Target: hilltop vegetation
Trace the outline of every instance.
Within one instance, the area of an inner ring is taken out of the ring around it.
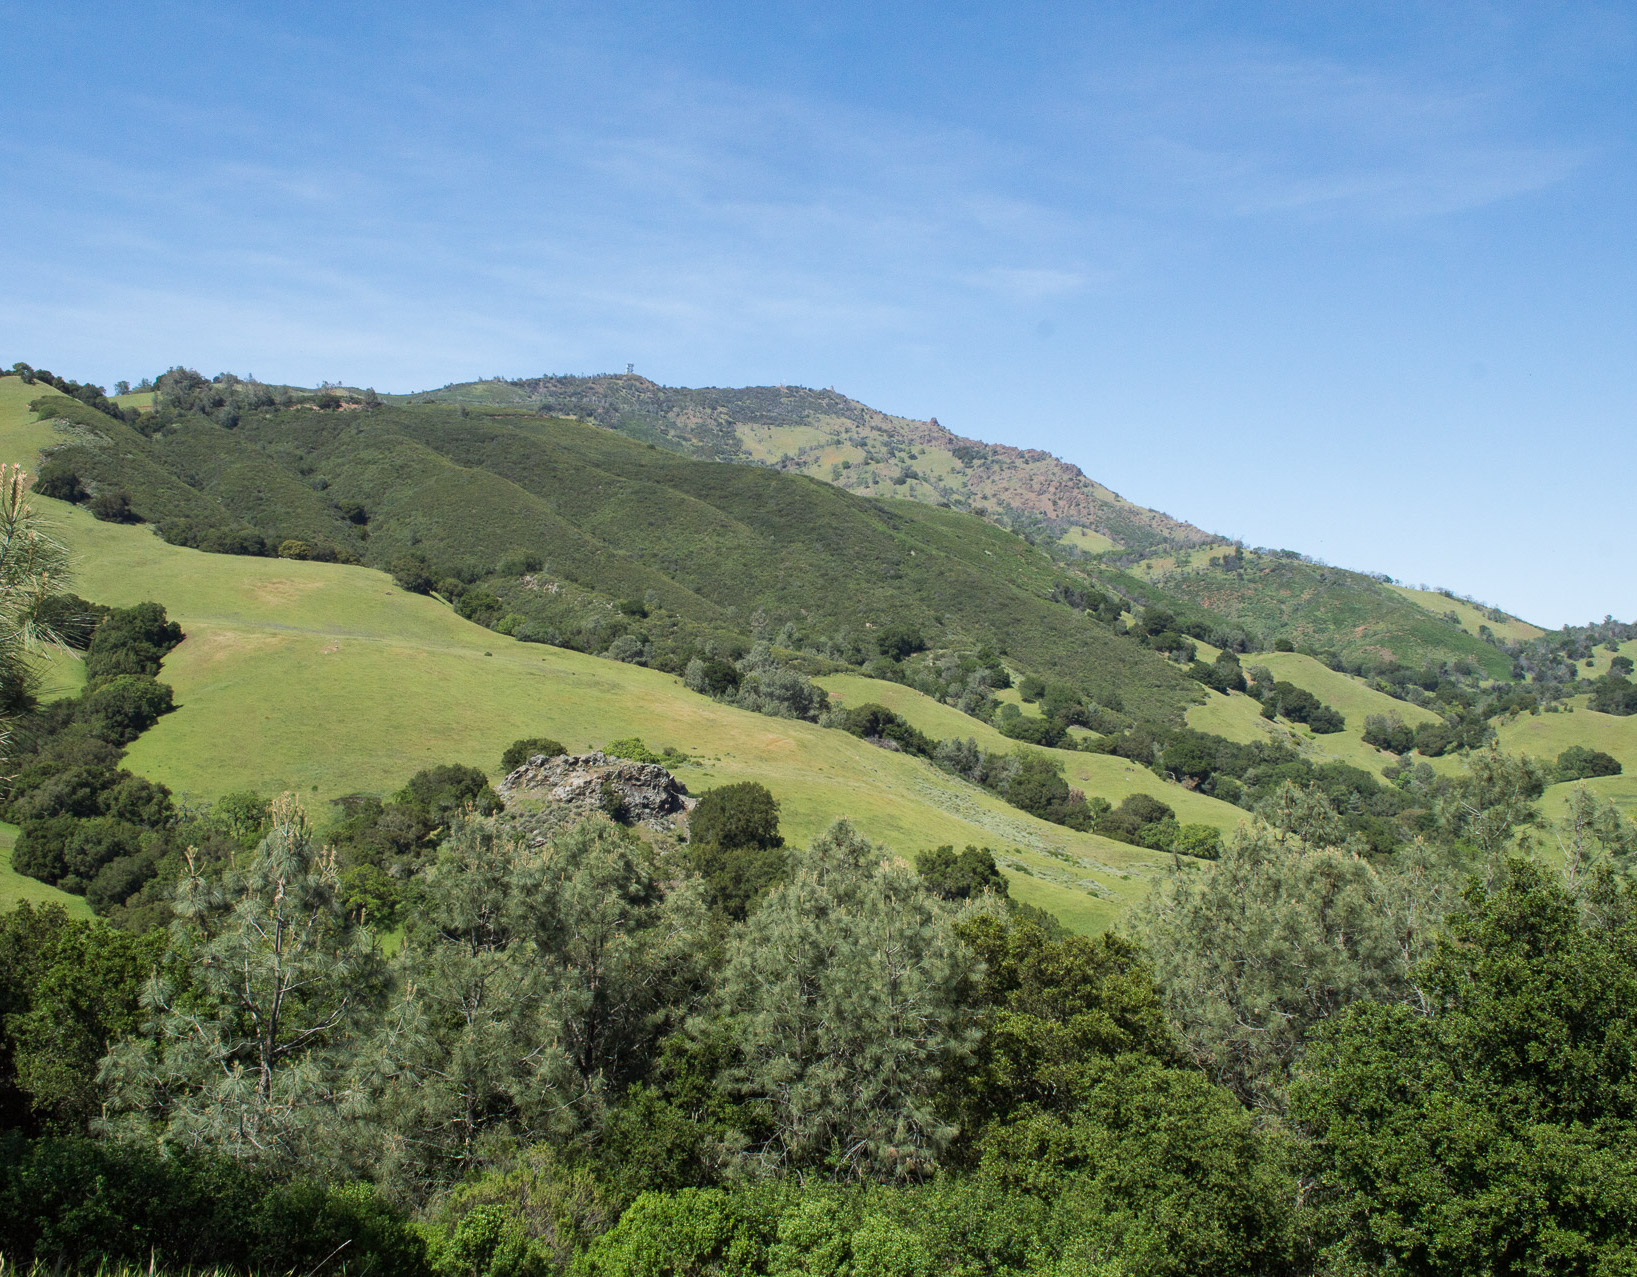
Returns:
[[[1144,550],[1201,544],[1214,538],[1187,524],[1129,502],[1046,452],[985,443],[955,435],[933,420],[919,421],[883,414],[833,391],[791,386],[693,389],[661,386],[635,375],[481,380],[402,397],[410,402],[486,406],[521,406],[543,413],[581,418],[646,442],[712,460],[758,463],[811,476],[864,495],[897,497],[982,513],[1038,538]]]
[[[633,735],[686,749],[693,760],[677,771],[695,790],[752,778],[769,786],[783,804],[783,823],[796,839],[815,837],[837,814],[848,814],[862,831],[908,854],[946,843],[996,846],[1014,877],[1013,896],[1051,910],[1076,929],[1106,926],[1164,862],[1157,854],[1049,824],[918,760],[877,749],[841,732],[750,713],[689,692],[674,675],[548,645],[525,643],[480,627],[436,599],[403,591],[382,574],[357,567],[257,556],[207,554],[167,544],[147,526],[103,523],[80,507],[46,501],[53,525],[75,554],[77,589],[98,602],[122,607],[158,600],[188,636],[164,661],[163,680],[175,689],[177,708],[129,747],[123,766],[193,804],[242,791],[299,791],[327,814],[329,801],[356,792],[391,795],[424,766],[451,761],[492,770],[511,741],[548,735],[579,751]],[[0,378],[0,442],[14,455],[29,455],[64,438],[26,410],[37,388]],[[221,741],[254,739],[255,749],[222,749]],[[1116,803],[1132,790],[1122,783],[1105,794]]]

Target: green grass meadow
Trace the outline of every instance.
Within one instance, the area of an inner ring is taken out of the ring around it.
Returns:
[[[1434,712],[1397,700],[1369,687],[1359,678],[1332,670],[1308,656],[1297,653],[1257,653],[1243,657],[1244,666],[1265,665],[1277,680],[1296,684],[1343,713],[1347,725],[1341,733],[1315,734],[1307,726],[1261,719],[1259,702],[1247,695],[1210,692],[1207,702],[1187,711],[1188,726],[1243,743],[1266,741],[1290,744],[1316,762],[1339,761],[1377,774],[1394,757],[1363,742],[1364,720],[1370,715],[1395,713],[1410,726],[1439,720]],[[1413,760],[1430,764],[1437,771],[1452,773],[1459,770],[1459,760],[1448,757],[1429,759],[1414,753]]]
[[[1102,797],[1115,804],[1137,791],[1169,803],[1182,823],[1207,823],[1227,833],[1246,818],[1242,809],[1167,781],[1123,758],[1061,749],[1039,750],[1062,764],[1066,781],[1090,797]],[[986,751],[1011,752],[1019,745],[992,727],[906,686],[855,675],[832,675],[816,680],[844,705],[855,706],[871,702],[884,705],[933,739],[970,738]],[[1130,846],[1098,839],[1113,854],[1132,852]]]
[[[1637,716],[1617,717],[1587,710],[1585,696],[1570,701],[1575,712],[1544,713],[1537,715],[1521,715],[1498,728],[1501,746],[1510,752],[1527,754],[1550,765],[1571,744],[1608,753],[1621,762],[1624,771],[1618,776],[1598,778],[1584,782],[1588,790],[1602,799],[1616,803],[1625,814],[1637,820]],[[1549,816],[1559,815],[1561,802],[1579,781],[1551,786],[1542,803]]]

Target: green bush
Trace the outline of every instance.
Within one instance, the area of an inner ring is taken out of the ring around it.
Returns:
[[[500,765],[501,771],[508,774],[538,755],[555,756],[565,755],[568,751],[562,743],[552,738],[524,738],[513,742],[502,755]]]
[[[89,508],[94,517],[102,521],[120,524],[135,524],[143,521],[133,506],[130,493],[121,488],[103,490],[89,502]]]
[[[690,860],[704,881],[712,906],[734,919],[745,918],[754,904],[785,874],[784,839],[779,827],[779,804],[770,792],[758,782],[742,782],[705,791],[688,818]]]
[[[990,849],[969,845],[958,854],[950,844],[920,853],[915,858],[915,867],[927,889],[945,899],[968,899],[990,893],[1000,896],[1009,895],[1007,879],[997,865]]]
[[[398,803],[419,809],[433,819],[446,819],[470,807],[480,815],[491,815],[500,810],[502,804],[490,786],[486,775],[479,769],[459,764],[445,764],[416,773],[394,799]]]
[[[80,717],[94,735],[115,745],[127,745],[174,708],[173,689],[149,676],[125,673],[87,691],[81,703]]]
[[[890,742],[904,751],[923,757],[931,757],[937,744],[915,728],[899,715],[883,706],[873,703],[867,703],[848,710],[843,710],[833,714],[829,721],[836,727],[862,739]]]
[[[42,496],[77,504],[86,498],[87,493],[78,475],[72,468],[61,462],[47,461],[40,466],[35,489]]]
[[[148,1146],[70,1138],[24,1139],[14,1133],[0,1136],[0,1252],[14,1263],[38,1262],[73,1270],[123,1262],[183,1267],[228,1266],[244,1271],[286,1272],[387,1273],[430,1277],[424,1244],[407,1219],[362,1183],[333,1187],[307,1181],[282,1183],[223,1159],[183,1154],[163,1155]]]
[[[1576,745],[1561,752],[1556,761],[1556,772],[1558,780],[1567,781],[1619,775],[1623,772],[1622,764],[1610,754]]]
[[[1216,859],[1221,851],[1221,833],[1213,826],[1197,823],[1190,823],[1180,826],[1172,848],[1176,852],[1204,859]]]
[[[427,594],[433,590],[434,578],[424,557],[419,555],[405,555],[393,561],[390,568],[391,575],[400,588],[412,593]]]
[[[164,606],[148,601],[130,608],[109,609],[95,626],[86,651],[85,670],[88,682],[94,685],[121,675],[139,675],[156,676],[160,671],[160,662],[184,637],[180,625],[168,619]]]
[[[1062,745],[1067,735],[1066,731],[1060,723],[1052,719],[1020,715],[1001,718],[997,725],[1002,735],[1022,743],[1043,748],[1056,748]]]

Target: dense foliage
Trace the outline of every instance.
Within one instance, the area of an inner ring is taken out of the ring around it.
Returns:
[[[1627,1020],[1637,999],[1631,867],[1637,830],[1582,789],[1549,826],[1533,805],[1540,769],[1491,753],[1469,769],[1418,849],[1372,858],[1322,789],[1287,782],[1210,866],[1176,869],[1139,921],[1138,939],[1073,937],[1010,903],[990,852],[937,847],[909,865],[840,824],[807,848],[785,848],[772,795],[750,783],[707,792],[687,847],[596,819],[577,826],[493,814],[463,768],[430,768],[349,837],[399,806],[434,821],[404,864],[415,902],[396,950],[380,947],[345,892],[346,851],[325,847],[293,800],[228,804],[217,825],[259,830],[252,854],[188,859],[171,889],[168,930],[140,933],[24,907],[0,920],[0,1113],[12,1133],[0,1177],[0,1242],[11,1256],[72,1264],[139,1257],[264,1269],[325,1258],[347,1271],[455,1273],[1064,1273],[1202,1273],[1614,1271],[1637,1239],[1637,1215],[1621,1194],[1631,1130]],[[753,892],[724,897],[724,853],[764,853],[778,871]],[[1535,832],[1562,851],[1551,872],[1516,855]]]

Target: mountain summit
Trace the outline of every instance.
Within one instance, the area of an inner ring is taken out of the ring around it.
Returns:
[[[1049,452],[989,443],[955,434],[937,422],[888,415],[831,390],[789,386],[696,389],[664,386],[634,374],[583,377],[559,376],[453,384],[406,398],[414,402],[527,407],[549,414],[578,417],[657,445],[705,459],[760,464],[804,474],[865,495],[900,497],[982,514],[1039,539],[1060,540],[1092,552],[1117,548],[1153,553],[1202,545],[1219,539],[1191,525],[1128,501]]]

